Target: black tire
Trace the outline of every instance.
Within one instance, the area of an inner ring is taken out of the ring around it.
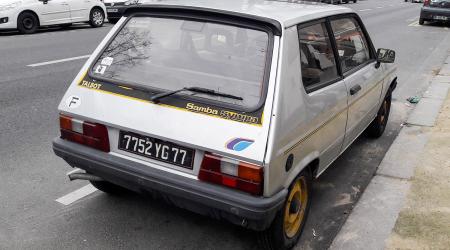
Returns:
[[[419,20],[419,25],[424,25],[425,20],[421,18]]]
[[[32,34],[36,32],[38,30],[39,26],[39,20],[37,16],[33,13],[29,12],[24,12],[19,15],[17,22],[17,28],[21,34]]]
[[[304,227],[309,211],[311,203],[312,187],[312,176],[308,168],[300,173],[300,175],[294,180],[289,189],[289,193],[282,209],[277,214],[274,220],[269,228],[259,233],[258,237],[260,246],[262,249],[275,250],[285,250],[290,249],[295,246],[299,239]],[[300,198],[305,197],[306,201],[302,203],[302,201],[296,199],[297,202],[294,202],[294,196],[298,193],[300,193]],[[286,229],[285,224],[286,220],[294,217],[294,221],[289,224],[288,229]],[[287,216],[286,218],[286,212],[291,213],[291,211],[297,211],[293,213],[293,217]],[[302,187],[299,192],[296,186],[298,182]],[[291,232],[289,228],[290,226],[295,227]]]
[[[353,0],[353,3],[357,3],[357,0]]]
[[[116,24],[120,19],[121,18],[108,18],[108,22],[112,24]]]
[[[95,28],[103,26],[105,18],[105,15],[103,11],[99,8],[93,8],[91,11],[90,16],[89,23],[91,26],[91,27]]]
[[[368,135],[373,138],[377,138],[381,137],[385,130],[388,120],[390,112],[392,98],[392,94],[390,90],[389,90],[385,97],[381,106],[375,118],[372,122],[367,129]]]
[[[128,190],[122,187],[112,183],[105,181],[90,181],[91,184],[98,189],[103,192],[113,195],[120,195],[129,192]]]

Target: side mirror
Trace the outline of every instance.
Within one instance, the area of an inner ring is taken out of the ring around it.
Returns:
[[[39,1],[44,3],[42,4],[47,4],[49,0],[40,0]]]
[[[393,50],[380,48],[377,52],[377,62],[380,63],[394,63],[396,55],[395,51]]]

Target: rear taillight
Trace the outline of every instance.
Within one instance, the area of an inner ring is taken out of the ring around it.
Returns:
[[[429,6],[430,4],[430,0],[424,0],[424,6]]]
[[[64,139],[81,144],[100,150],[106,152],[110,151],[108,132],[106,126],[101,124],[78,120],[68,116],[64,115],[60,115],[60,124],[61,138]]]
[[[205,153],[201,166],[198,178],[203,181],[206,181],[226,186],[256,195],[262,195],[263,187],[263,167],[253,164],[239,161],[209,153]]]

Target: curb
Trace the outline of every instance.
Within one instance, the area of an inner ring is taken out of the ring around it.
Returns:
[[[412,113],[384,157],[373,178],[330,246],[329,250],[349,250],[353,249],[378,250],[383,249],[395,225],[399,213],[402,208],[411,184],[410,181],[414,174],[415,167],[430,135],[429,128],[433,127],[450,88],[450,55],[446,60],[439,74],[435,77]]]

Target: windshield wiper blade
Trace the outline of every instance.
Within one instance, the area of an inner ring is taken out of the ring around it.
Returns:
[[[159,103],[159,100],[166,97],[173,95],[180,92],[189,91],[193,92],[200,93],[217,96],[233,99],[239,100],[243,100],[243,98],[241,97],[225,93],[223,93],[210,89],[198,87],[186,87],[184,88],[172,91],[165,92],[157,94],[154,95],[150,97],[150,100],[155,103]]]

